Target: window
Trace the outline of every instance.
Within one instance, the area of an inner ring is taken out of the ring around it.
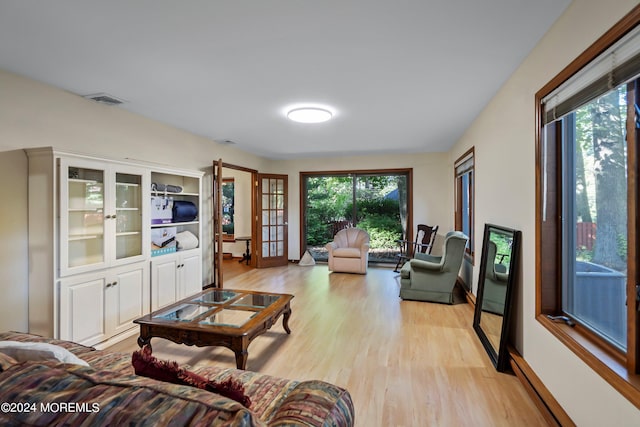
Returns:
[[[469,237],[469,242],[465,250],[467,258],[473,263],[474,253],[474,218],[473,214],[474,200],[474,148],[472,147],[456,161],[454,165],[455,173],[455,229],[461,231]]]
[[[635,405],[640,407],[638,302],[636,292],[638,280],[638,170],[640,70],[640,7],[613,28],[537,94],[537,115],[540,119],[537,153],[536,182],[537,233],[536,256],[537,317],[540,322]]]
[[[414,233],[411,223],[411,193],[412,169],[395,169],[393,170],[325,172],[300,172],[301,190],[301,207],[302,219],[301,248],[308,251],[316,261],[326,261],[328,256],[325,246],[339,230],[349,227],[356,227],[366,230],[370,236],[369,263],[396,263],[399,252],[398,240]]]

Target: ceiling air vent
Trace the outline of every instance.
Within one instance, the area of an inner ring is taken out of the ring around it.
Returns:
[[[105,105],[119,105],[124,103],[124,101],[115,97],[105,93],[96,93],[98,94],[85,95],[84,98],[90,99]]]

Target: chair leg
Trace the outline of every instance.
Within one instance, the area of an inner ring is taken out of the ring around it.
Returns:
[[[394,272],[399,273],[399,269],[398,268],[401,262],[401,258],[398,258],[397,264],[396,265],[394,269]]]
[[[408,258],[404,256],[400,255],[398,255],[398,260],[396,265],[394,269],[394,272],[398,273],[400,272],[399,267],[401,267]]]

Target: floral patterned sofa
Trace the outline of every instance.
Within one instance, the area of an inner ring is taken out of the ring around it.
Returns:
[[[0,334],[0,341],[20,342],[15,346],[38,342],[62,347],[71,356],[86,362],[88,366],[62,362],[58,360],[18,360],[0,351],[0,426],[32,425],[96,426],[101,425],[160,426],[164,425],[259,426],[352,426],[354,422],[354,407],[349,393],[340,387],[321,381],[298,381],[279,378],[249,371],[209,366],[192,369],[194,374],[219,383],[233,381],[242,385],[243,393],[251,400],[248,408],[237,401],[209,391],[187,385],[174,384],[136,375],[132,366],[132,354],[96,350],[68,341],[54,340],[24,333],[7,332]]]

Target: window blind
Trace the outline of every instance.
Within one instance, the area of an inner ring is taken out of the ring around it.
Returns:
[[[632,30],[561,85],[541,100],[544,107],[543,124],[549,123],[558,119],[615,88],[640,76],[640,25]]]

